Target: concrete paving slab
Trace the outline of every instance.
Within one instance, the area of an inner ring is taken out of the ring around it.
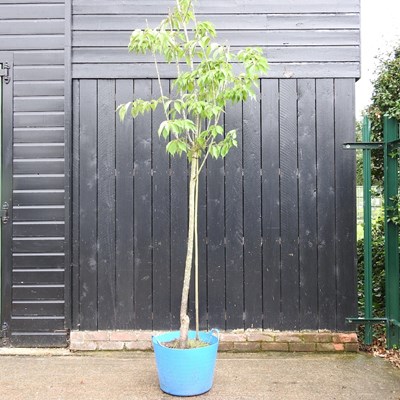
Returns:
[[[213,390],[197,398],[212,399],[238,399],[309,400],[319,399],[330,400],[400,400],[400,372],[384,360],[363,354],[319,354],[258,353],[254,354],[219,354]],[[88,354],[71,355],[61,352],[47,352],[30,355],[0,355],[1,370],[0,379],[0,400],[101,400],[172,399],[174,398],[161,392],[158,385],[154,356],[150,353],[118,352],[100,352]]]

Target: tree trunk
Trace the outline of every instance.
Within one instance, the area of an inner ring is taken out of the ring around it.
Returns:
[[[194,221],[194,261],[195,283],[195,320],[196,340],[199,340],[199,281],[198,258],[198,202],[199,192],[198,194],[199,188],[199,161],[197,160],[196,176],[195,187],[195,207],[194,216],[195,214]]]
[[[180,315],[180,331],[179,348],[187,348],[188,334],[190,320],[187,314],[188,308],[188,303],[193,257],[194,234],[195,222],[195,191],[197,175],[197,165],[198,161],[197,158],[193,158],[191,164],[191,169],[189,189],[189,215],[188,232],[187,251],[182,292]]]

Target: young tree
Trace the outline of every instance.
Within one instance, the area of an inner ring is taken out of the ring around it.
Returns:
[[[232,52],[229,46],[215,43],[216,32],[214,26],[209,22],[201,22],[196,19],[192,0],[176,0],[176,6],[160,24],[154,29],[149,28],[132,32],[129,45],[129,51],[139,53],[153,53],[161,94],[160,98],[149,100],[137,99],[118,107],[120,118],[124,118],[129,109],[133,117],[154,110],[161,105],[165,115],[165,119],[158,128],[158,134],[168,141],[165,149],[171,156],[186,154],[190,167],[189,200],[189,215],[187,249],[180,312],[180,331],[179,348],[187,347],[189,325],[188,308],[188,300],[193,260],[194,258],[196,281],[196,329],[198,333],[198,257],[197,232],[199,175],[209,155],[214,158],[225,157],[231,148],[237,146],[236,130],[225,132],[220,120],[227,102],[238,103],[254,96],[253,87],[257,86],[260,74],[267,72],[268,64],[260,48],[247,48],[236,53]],[[172,82],[177,95],[170,97],[165,96],[162,91],[157,55],[162,55],[166,62],[176,64],[177,78]]]

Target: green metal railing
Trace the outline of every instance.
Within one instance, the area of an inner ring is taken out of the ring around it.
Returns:
[[[364,211],[364,280],[365,318],[370,319],[373,317],[372,312],[373,303],[372,294],[372,229],[371,206],[371,149],[365,149],[363,152],[363,195],[364,201],[363,205]],[[362,131],[362,139],[364,143],[369,143],[371,139],[370,128],[370,124],[367,118],[365,117],[363,122]],[[365,342],[372,343],[372,327],[370,322],[366,322],[365,329]]]
[[[365,300],[364,317],[360,318],[347,318],[348,323],[365,324],[365,344],[372,344],[372,324],[385,323],[386,329],[387,348],[400,347],[400,281],[399,258],[399,228],[393,217],[398,213],[398,166],[399,156],[397,150],[400,146],[399,129],[399,122],[395,120],[384,117],[384,142],[371,142],[371,128],[369,120],[366,116],[363,121],[362,134],[363,143],[350,143],[343,145],[347,149],[363,149],[364,219],[364,296]],[[373,318],[373,303],[372,274],[373,270],[372,259],[372,232],[371,209],[371,150],[384,150],[384,177],[385,261],[385,318]]]
[[[399,346],[400,317],[399,262],[398,236],[399,232],[398,225],[392,219],[395,213],[398,213],[397,199],[398,195],[398,147],[400,147],[398,121],[385,117],[384,122],[384,198],[385,220],[385,303],[387,323],[387,330],[386,335],[388,347],[391,348],[395,345]]]

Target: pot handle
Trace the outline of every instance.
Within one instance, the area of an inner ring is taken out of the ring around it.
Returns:
[[[161,345],[157,337],[156,336],[152,336],[153,341],[154,341],[156,344]]]
[[[216,336],[219,341],[220,335],[220,333],[218,329],[214,328],[212,328],[211,330],[210,328],[210,333],[215,336]]]

